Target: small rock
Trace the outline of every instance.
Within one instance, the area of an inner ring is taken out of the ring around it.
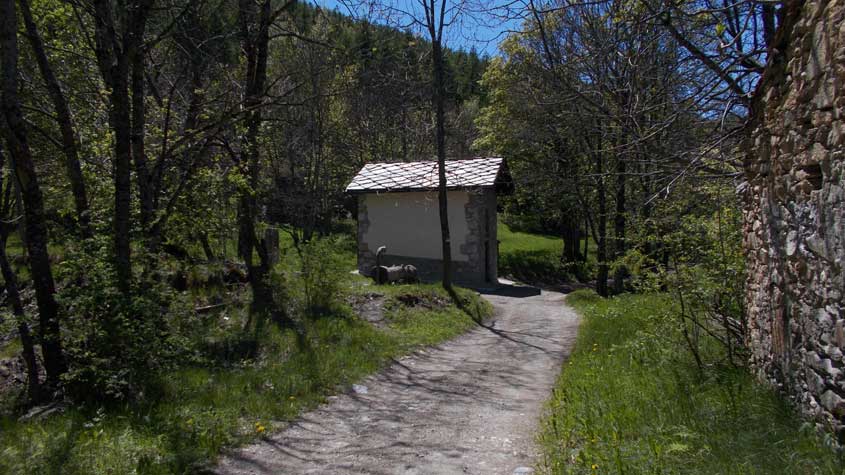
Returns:
[[[837,417],[842,417],[845,413],[845,401],[834,392],[831,389],[822,394],[821,398],[822,406],[826,409],[831,412]]]
[[[352,387],[353,392],[357,394],[368,394],[368,390],[367,386],[355,384],[353,384]]]
[[[528,467],[523,466],[517,468],[513,471],[513,475],[529,475],[534,473],[534,469],[530,467]]]
[[[786,255],[790,256],[794,255],[798,247],[797,232],[793,230],[788,233],[786,241]]]

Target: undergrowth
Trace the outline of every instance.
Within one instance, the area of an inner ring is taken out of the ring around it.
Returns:
[[[812,425],[800,422],[793,410],[772,390],[759,384],[745,369],[712,363],[700,372],[692,356],[681,341],[672,302],[663,295],[626,295],[606,300],[589,291],[578,291],[566,298],[584,317],[575,349],[556,386],[540,438],[544,454],[541,471],[558,474],[843,474],[843,458],[816,434]],[[722,351],[718,345],[704,343],[703,348],[709,361],[720,361],[715,352]]]

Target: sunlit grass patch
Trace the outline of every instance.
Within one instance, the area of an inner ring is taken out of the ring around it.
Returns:
[[[22,346],[19,338],[14,338],[4,343],[0,343],[0,360],[5,359],[19,357],[22,351]]]
[[[438,285],[417,285],[399,286],[391,290],[391,295],[387,298],[385,306],[386,317],[390,327],[400,335],[404,346],[409,347],[433,344],[453,337],[467,330],[477,322],[492,314],[492,307],[487,301],[480,298],[473,291],[457,288],[456,295],[461,301],[460,305],[454,305],[451,296]]]
[[[599,473],[664,474],[838,474],[843,472],[843,459],[822,442],[809,424],[802,424],[788,405],[770,389],[761,385],[744,369],[712,365],[699,372],[692,357],[679,338],[671,302],[661,295],[627,295],[607,300],[599,298],[591,290],[572,293],[567,299],[584,317],[574,353],[562,372],[548,409],[540,439],[545,454],[540,468],[546,473],[589,474]],[[708,352],[719,351],[715,345],[709,345]]]
[[[594,261],[593,254],[595,246],[590,247],[590,258],[587,263],[572,264],[566,265],[561,263],[561,256],[563,249],[563,240],[558,237],[522,232],[513,230],[506,224],[500,221],[498,225],[497,234],[499,245],[498,266],[500,275],[511,277],[524,282],[535,283],[558,283],[575,279],[587,279],[589,272],[589,264]]]

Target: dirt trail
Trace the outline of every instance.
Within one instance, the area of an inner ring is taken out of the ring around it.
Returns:
[[[359,383],[367,389],[331,397],[327,403],[304,415],[284,430],[256,443],[233,452],[221,460],[216,472],[220,474],[501,474],[524,473],[537,460],[534,439],[544,401],[548,398],[563,361],[573,347],[579,318],[565,303],[563,294],[543,291],[540,295],[533,295],[524,288],[509,287],[495,295],[484,295],[495,306],[495,317],[487,324],[439,346],[404,357],[378,374]]]

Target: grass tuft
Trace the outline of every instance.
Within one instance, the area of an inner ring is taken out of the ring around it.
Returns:
[[[485,300],[481,299],[472,291],[456,288],[456,297],[461,301],[455,306],[450,295],[437,284],[401,286],[402,290],[394,290],[385,303],[385,316],[391,328],[400,335],[400,339],[406,348],[439,343],[466,331],[479,321],[492,314],[492,306]]]

